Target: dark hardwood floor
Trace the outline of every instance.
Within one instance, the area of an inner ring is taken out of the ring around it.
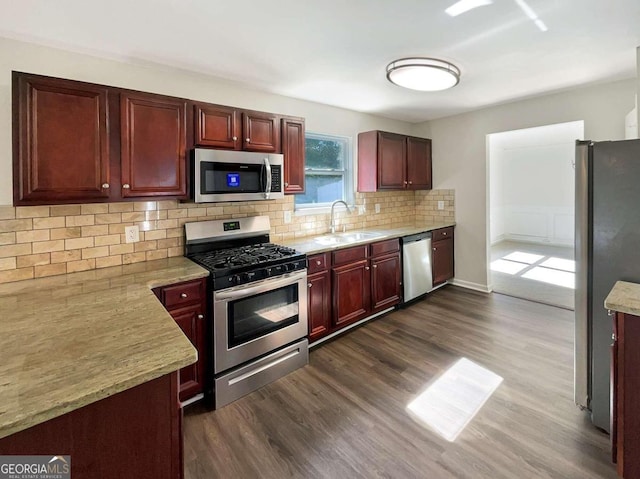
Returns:
[[[573,312],[496,294],[488,295],[447,286],[407,309],[393,312],[312,351],[309,365],[215,412],[195,404],[185,411],[185,479],[238,478],[475,478],[616,478],[614,466],[609,461],[609,436],[594,428],[573,403]],[[448,442],[416,422],[406,413],[406,405],[432,381],[463,356],[504,377],[504,381],[454,442]]]

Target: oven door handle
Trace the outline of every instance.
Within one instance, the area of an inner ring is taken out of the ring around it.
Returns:
[[[281,278],[268,280],[263,282],[259,285],[247,288],[240,288],[232,290],[215,292],[214,295],[214,301],[227,300],[234,300],[250,296],[272,290],[284,286],[290,285],[302,280],[306,280],[306,270],[305,270],[285,275]]]
[[[264,157],[264,167],[266,178],[266,183],[264,195],[265,199],[269,199],[269,198],[271,191],[272,183],[271,166],[268,157]]]

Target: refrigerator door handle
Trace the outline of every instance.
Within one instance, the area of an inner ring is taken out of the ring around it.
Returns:
[[[576,267],[575,280],[575,318],[574,359],[574,401],[581,408],[586,410],[589,406],[589,319],[590,315],[589,308],[589,220],[589,156],[590,142],[576,141],[575,175],[575,248]]]

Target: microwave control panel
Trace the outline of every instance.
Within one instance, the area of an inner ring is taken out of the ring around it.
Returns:
[[[282,166],[278,165],[277,166],[271,165],[271,177],[272,181],[271,186],[271,192],[278,192],[282,191],[281,179],[282,177]]]

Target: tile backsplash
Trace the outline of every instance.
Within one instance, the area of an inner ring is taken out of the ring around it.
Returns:
[[[225,219],[268,214],[271,221],[271,240],[275,242],[328,232],[330,220],[329,213],[304,215],[297,211],[289,224],[284,224],[284,211],[294,211],[294,196],[287,196],[282,200],[204,204],[182,203],[175,200],[69,205],[12,207],[0,205],[0,283],[8,282],[140,262],[182,255],[184,248],[184,222]],[[337,226],[349,230],[380,227],[388,228],[419,222],[454,221],[454,190],[413,191],[400,191],[356,194],[356,208],[349,214],[339,205],[336,210]],[[140,242],[125,243],[124,227],[138,224],[140,231]],[[444,201],[444,210],[437,210],[438,201]],[[375,213],[375,204],[380,204],[380,213]]]

